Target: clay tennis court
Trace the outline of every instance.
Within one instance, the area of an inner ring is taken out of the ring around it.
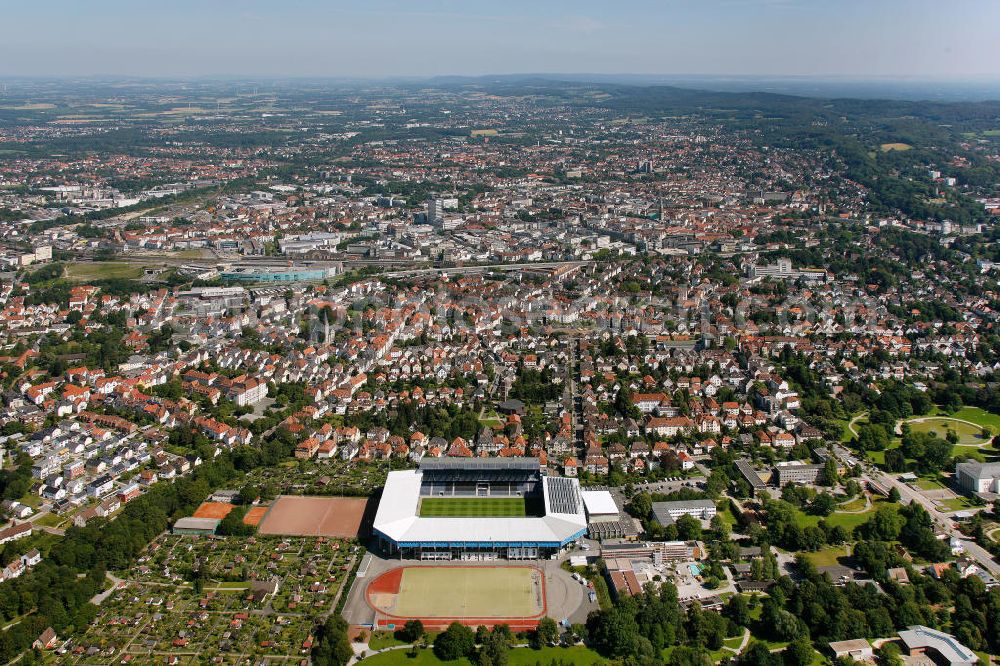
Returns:
[[[534,628],[547,609],[544,576],[539,569],[526,566],[474,567],[452,566],[407,566],[388,571],[372,581],[366,591],[367,602],[377,613],[376,620],[379,625],[402,624],[408,619],[419,619],[428,627],[444,627],[455,620],[471,626],[505,623],[514,628]]]
[[[243,519],[244,524],[255,526],[259,524],[269,508],[268,506],[254,506],[248,510]]]
[[[234,509],[234,505],[228,503],[216,502],[203,502],[196,510],[192,516],[196,518],[223,519]]]
[[[258,531],[262,534],[290,536],[323,536],[337,538],[356,538],[364,533],[365,518],[368,502],[367,498],[321,497],[311,496],[283,496],[277,498],[260,521]]]

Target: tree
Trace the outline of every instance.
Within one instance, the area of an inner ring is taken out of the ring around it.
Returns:
[[[416,642],[424,636],[425,630],[422,622],[418,619],[411,619],[406,622],[399,633],[399,638],[404,641],[410,643]]]
[[[221,520],[217,528],[217,534],[225,536],[251,536],[255,534],[257,530],[256,525],[249,525],[243,522],[246,511],[246,506],[236,506]]]
[[[457,622],[453,622],[447,629],[436,637],[433,646],[434,655],[443,661],[451,661],[472,655],[475,650],[475,636],[472,630]]]
[[[548,645],[553,645],[559,640],[559,632],[557,623],[551,617],[543,617],[539,622],[535,635],[535,641],[538,648]]]
[[[836,460],[831,457],[826,460],[820,475],[819,484],[832,487],[837,485],[839,481],[839,472]]]
[[[702,530],[700,521],[692,516],[686,514],[679,517],[676,521],[678,536],[681,540],[688,541],[701,539],[702,534]]]
[[[906,466],[905,455],[899,448],[885,450],[885,469],[891,472],[899,472],[904,471]]]
[[[836,502],[831,494],[824,492],[816,495],[809,507],[810,513],[821,516],[829,516],[834,510],[836,506]]]
[[[497,625],[489,633],[481,646],[478,657],[479,666],[505,666],[508,662],[508,655],[510,647],[510,633],[509,628],[505,625]]]
[[[917,461],[918,468],[925,473],[937,472],[950,462],[955,443],[938,437],[932,433],[911,432],[904,435],[902,439],[901,450],[906,457]]]
[[[350,645],[347,632],[348,626],[345,620],[337,614],[328,618],[325,624],[321,625],[317,632],[317,640],[312,653],[312,662],[317,666],[343,666],[354,656]]]
[[[730,597],[723,609],[723,615],[728,618],[736,625],[742,627],[747,627],[752,619],[749,604],[745,596],[738,594]]]
[[[669,666],[709,666],[713,663],[710,655],[704,649],[682,645],[675,647],[671,653],[668,663]]]
[[[894,503],[899,503],[901,499],[901,494],[897,487],[893,486],[890,489],[888,496],[888,501]]]
[[[809,639],[805,636],[801,636],[790,643],[782,653],[782,659],[784,666],[809,666],[814,662],[815,652]]]
[[[747,648],[738,658],[736,662],[739,666],[778,666],[781,662],[779,655],[772,654],[766,644],[756,640],[752,640]]]
[[[901,657],[901,650],[897,643],[889,642],[875,650],[876,663],[880,666],[900,666],[904,663]]]
[[[650,495],[645,492],[640,492],[633,497],[630,506],[630,513],[636,517],[641,519],[645,519],[649,517],[652,511],[652,501]]]
[[[635,652],[639,635],[637,623],[631,609],[625,604],[619,604],[605,611],[597,613],[592,613],[587,622],[588,632],[596,649],[603,654],[612,657],[623,657]]]

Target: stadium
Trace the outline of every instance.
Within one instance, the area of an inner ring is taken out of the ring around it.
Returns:
[[[576,479],[545,476],[537,458],[479,459],[435,458],[422,461],[418,470],[390,471],[375,515],[373,532],[383,551],[401,558],[429,560],[519,560],[543,558],[560,551],[587,533],[587,521],[583,499]]]

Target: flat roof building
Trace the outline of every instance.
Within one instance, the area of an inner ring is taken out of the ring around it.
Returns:
[[[688,515],[703,520],[709,520],[716,515],[717,509],[714,501],[709,499],[696,499],[690,500],[655,502],[651,505],[654,517],[660,524],[666,526],[672,524],[682,515]]]
[[[172,530],[174,534],[189,535],[210,535],[214,534],[221,520],[208,518],[185,517],[176,521]]]
[[[815,484],[824,467],[823,465],[815,464],[793,463],[779,463],[775,468],[775,473],[774,477],[778,486],[783,488],[787,483],[800,484]]]
[[[864,661],[872,659],[874,656],[873,646],[865,639],[854,639],[850,640],[829,642],[829,647],[835,658],[849,658],[855,661]]]

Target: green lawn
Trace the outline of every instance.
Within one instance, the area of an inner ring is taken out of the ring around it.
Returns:
[[[815,552],[807,552],[803,554],[817,567],[826,566],[831,566],[839,564],[838,559],[848,555],[848,547],[828,547]]]
[[[991,427],[995,432],[1000,433],[1000,415],[992,413],[977,407],[964,407],[957,412],[951,415],[954,418],[965,420],[981,426]]]
[[[977,446],[968,446],[956,445],[953,450],[953,456],[960,459],[968,458],[979,461],[984,462],[990,461],[997,456],[998,452],[990,448],[981,448]]]
[[[538,662],[545,664],[551,663],[553,660],[571,664],[588,666],[605,663],[604,659],[597,653],[583,646],[573,646],[571,647],[548,647],[537,650],[526,648],[518,648],[510,651],[508,662],[509,666],[533,666]]]
[[[377,631],[372,634],[368,642],[369,645],[372,650],[379,650],[389,647],[407,644],[406,643],[395,638],[394,633],[389,631]]]
[[[717,515],[719,516],[721,521],[732,529],[738,522],[736,517],[731,510],[731,505],[729,502],[725,502],[726,510],[718,511]]]
[[[918,433],[935,433],[938,437],[945,438],[949,430],[953,430],[959,437],[959,444],[967,446],[975,446],[988,443],[988,440],[981,438],[981,426],[971,424],[945,417],[935,417],[920,421],[907,421],[911,431]]]
[[[409,655],[410,650],[406,649],[393,650],[368,657],[361,662],[367,666],[398,666],[408,665],[417,666],[434,666],[445,664],[452,666],[471,666],[471,662],[466,658],[448,662],[443,662],[434,655],[432,650],[429,648],[418,651],[416,656],[412,658]]]
[[[951,511],[960,511],[969,508],[973,506],[965,497],[956,497],[938,502],[940,505],[945,507]]]
[[[866,501],[864,497],[856,497],[841,503],[837,508],[842,511],[860,511],[864,509],[866,505]]]
[[[528,515],[526,499],[519,497],[505,497],[501,498],[483,497],[426,497],[421,500],[419,511],[420,517],[480,517],[485,518],[508,517],[522,517]]]
[[[40,526],[57,528],[65,520],[63,517],[49,513],[35,521],[34,522]]]
[[[875,503],[870,510],[860,513],[847,513],[835,512],[825,518],[800,511],[796,511],[796,517],[798,525],[803,528],[810,526],[816,526],[821,520],[825,520],[830,527],[840,526],[847,530],[852,530],[856,527],[866,522],[874,513],[878,506],[885,505],[898,508],[898,505],[880,501]]]
[[[917,487],[922,490],[932,490],[947,489],[947,485],[938,477],[921,477],[916,482]]]
[[[724,642],[724,646],[731,648],[735,650],[741,645],[742,641],[742,635],[734,637],[725,639]]]
[[[142,268],[133,264],[122,262],[74,262],[65,264],[65,277],[70,280],[79,281],[88,281],[120,278],[135,279],[142,276]]]
[[[529,648],[517,648],[509,651],[508,666],[533,666],[537,663],[547,664],[553,661],[585,666],[592,666],[605,663],[604,659],[597,653],[583,646],[574,646],[570,647],[548,647],[537,650]],[[467,666],[471,663],[467,658],[444,663],[435,657],[432,650],[428,648],[418,652],[416,658],[410,658],[408,649],[393,650],[368,657],[361,662],[367,666],[395,666],[399,665],[436,666],[443,664],[450,666]]]

